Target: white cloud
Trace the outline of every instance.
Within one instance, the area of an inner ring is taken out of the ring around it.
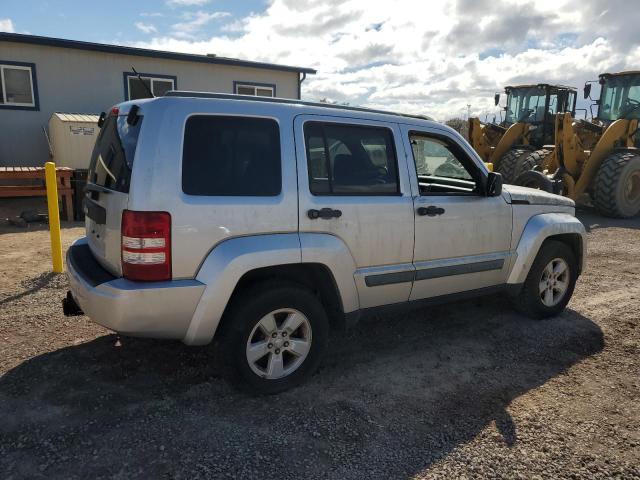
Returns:
[[[230,16],[230,13],[226,12],[213,12],[211,13],[200,11],[193,13],[190,12],[183,14],[184,21],[172,25],[172,29],[175,35],[184,38],[189,38],[202,29],[206,25],[212,21]]]
[[[140,13],[140,16],[145,17],[162,17],[164,16],[163,13],[159,12],[144,12]]]
[[[137,29],[146,34],[155,33],[157,32],[157,28],[152,24],[149,24],[141,22],[135,22],[134,24]]]
[[[474,114],[494,113],[493,94],[505,85],[529,82],[557,82],[581,87],[585,80],[596,79],[598,72],[637,68],[640,60],[640,35],[636,34],[640,11],[627,0],[469,0],[446,1],[400,0],[390,9],[388,3],[365,0],[271,0],[265,11],[234,20],[221,27],[220,34],[206,38],[195,34],[213,19],[210,13],[199,12],[174,25],[171,35],[136,44],[140,46],[194,53],[214,52],[218,55],[316,68],[319,74],[308,77],[303,86],[303,97],[313,100],[324,98],[340,102],[426,114],[442,119],[461,115],[470,103]]]
[[[12,20],[8,18],[4,19],[0,19],[0,31],[5,32],[11,33],[15,32],[15,29]]]
[[[166,4],[171,7],[186,6],[201,6],[206,4],[210,2],[210,0],[166,0]]]

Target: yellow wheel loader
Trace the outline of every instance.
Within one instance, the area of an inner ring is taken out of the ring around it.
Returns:
[[[525,155],[544,146],[553,144],[554,124],[555,115],[559,112],[570,112],[574,115],[577,94],[575,88],[560,85],[539,84],[533,85],[506,86],[505,91],[507,97],[504,121],[499,124],[493,123],[482,124],[478,118],[469,118],[469,140],[472,146],[481,157],[485,163],[493,164],[493,169],[502,174],[505,183],[512,183],[522,171],[521,162]],[[500,95],[498,92],[495,96],[495,105],[499,105]]]
[[[592,122],[574,119],[569,113],[557,114],[555,125],[555,149],[551,152],[545,149],[532,152],[522,160],[526,170],[516,178],[516,184],[542,189],[567,196],[575,200],[582,200],[588,194],[592,203],[601,214],[612,217],[625,218],[637,215],[640,211],[640,136],[638,129],[640,114],[640,71],[599,75],[599,83],[601,87],[600,98],[596,100],[597,114]],[[584,89],[584,99],[590,98],[591,82],[587,82]]]

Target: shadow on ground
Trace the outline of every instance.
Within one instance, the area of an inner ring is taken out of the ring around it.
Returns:
[[[513,399],[537,387],[604,348],[602,331],[590,320],[571,310],[550,321],[532,321],[513,313],[508,304],[500,299],[486,299],[366,320],[348,334],[334,336],[327,359],[320,371],[304,386],[277,396],[255,398],[238,393],[223,380],[210,348],[190,348],[174,342],[122,339],[110,334],[90,342],[37,356],[12,370],[0,379],[0,476],[41,477],[211,478],[233,473],[239,478],[382,478],[410,476],[423,471],[494,422],[507,448],[518,444],[518,426],[505,409]]]
[[[576,209],[576,215],[584,225],[586,230],[590,232],[597,229],[614,227],[615,228],[640,229],[640,215],[627,219],[609,218],[598,213],[594,208],[582,206]]]

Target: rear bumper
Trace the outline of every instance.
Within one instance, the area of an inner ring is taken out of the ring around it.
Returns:
[[[175,280],[163,282],[135,282],[115,277],[101,267],[91,253],[85,237],[74,243],[67,252],[67,275],[73,297],[82,310],[95,322],[124,335],[159,338],[183,339],[206,285],[196,280]]]

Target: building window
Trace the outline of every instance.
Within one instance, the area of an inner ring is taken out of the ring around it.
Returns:
[[[266,97],[275,97],[276,91],[276,86],[272,84],[262,84],[246,82],[234,82],[234,94],[245,95],[257,96]]]
[[[156,97],[163,96],[166,92],[176,89],[177,77],[173,76],[152,74],[140,74],[140,79],[134,72],[125,72],[125,100],[134,100],[144,98],[151,98],[150,91]]]
[[[26,63],[8,62],[0,61],[0,108],[25,109],[38,109],[37,90],[35,76],[35,65]]]

